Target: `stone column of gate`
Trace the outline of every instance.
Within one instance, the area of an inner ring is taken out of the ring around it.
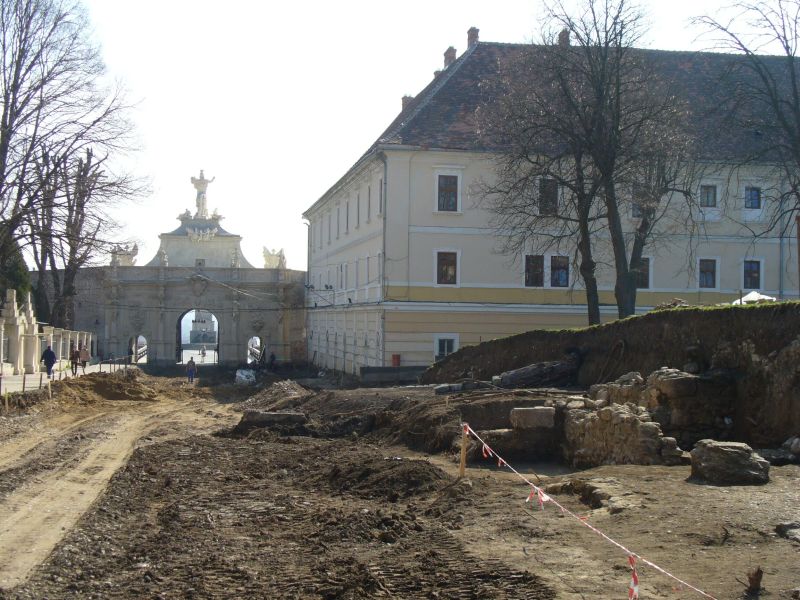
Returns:
[[[9,340],[9,346],[7,359],[10,364],[11,374],[16,375],[20,373],[19,368],[20,348],[21,342],[19,338],[19,325],[20,317],[16,301],[16,290],[8,289],[6,292],[6,297],[2,306],[2,314],[5,324],[4,331]]]
[[[63,356],[62,352],[62,348],[63,334],[64,330],[59,328],[53,328],[53,342],[52,349],[56,356],[56,368],[60,369],[61,365],[61,361]]]
[[[2,377],[4,373],[4,365],[5,361],[4,350],[4,334],[5,319],[2,317],[0,317],[0,377]]]
[[[41,338],[39,334],[26,333],[24,336],[24,362],[23,367],[26,374],[33,374],[39,371],[40,343]]]

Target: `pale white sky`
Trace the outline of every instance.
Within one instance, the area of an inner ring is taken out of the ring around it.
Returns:
[[[139,241],[138,265],[150,261],[158,247],[158,234],[178,227],[177,215],[187,209],[195,210],[195,192],[189,180],[203,169],[207,178],[217,177],[208,189],[208,210],[219,209],[226,230],[244,236],[243,253],[254,266],[263,266],[262,247],[284,248],[289,268],[306,269],[306,228],[300,215],[343,175],[400,111],[402,95],[416,95],[442,66],[444,49],[453,44],[459,55],[465,50],[468,28],[479,27],[481,41],[524,42],[537,38],[541,2],[533,0],[408,0],[393,3],[370,0],[326,0],[283,2],[196,0],[86,0],[89,14],[111,76],[123,80],[137,107],[133,114],[142,150],[133,163],[134,171],[149,178],[152,194],[135,205],[119,211],[128,236]],[[646,46],[665,49],[703,49],[707,44],[695,41],[699,32],[688,26],[689,17],[714,13],[723,3],[711,0],[652,0],[645,3],[653,25]]]

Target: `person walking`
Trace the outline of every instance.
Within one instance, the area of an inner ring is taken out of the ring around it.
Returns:
[[[56,355],[49,344],[46,349],[42,354],[41,359],[44,363],[46,367],[48,378],[52,378],[52,371],[53,367],[56,362]]]
[[[80,361],[82,368],[84,375],[86,366],[90,359],[90,355],[87,347],[85,345],[81,347],[79,354]]]
[[[78,349],[73,346],[73,347],[70,353],[71,370],[73,377],[76,377],[78,372],[78,365],[80,361],[80,353]]]
[[[195,378],[196,370],[196,364],[192,358],[190,358],[186,366],[187,377],[189,383],[193,383]]]

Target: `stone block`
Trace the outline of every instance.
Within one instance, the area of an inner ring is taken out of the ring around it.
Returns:
[[[764,484],[769,481],[769,462],[754,452],[750,446],[744,443],[716,441],[709,439],[704,439],[699,441],[691,452],[691,478],[700,480],[719,485],[755,485]]]
[[[543,428],[552,429],[555,425],[555,407],[543,407],[519,408],[515,408],[510,411],[510,420],[513,429],[536,429]]]

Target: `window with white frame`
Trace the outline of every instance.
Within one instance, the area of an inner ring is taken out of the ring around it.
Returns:
[[[434,334],[434,360],[438,361],[458,350],[459,346],[459,335],[454,333]]]
[[[332,227],[331,225],[332,215],[329,213],[327,216],[327,243],[331,245],[331,231]]]
[[[698,283],[699,288],[713,289],[717,287],[717,259],[700,258],[698,264],[698,274],[699,278]]]
[[[341,223],[341,213],[340,206],[336,206],[336,239],[340,239]]]
[[[460,178],[458,174],[452,173],[444,173],[438,172],[436,178],[437,190],[436,188],[437,200],[436,210],[439,212],[458,212],[460,207]]]
[[[436,254],[436,283],[439,285],[455,285],[459,282],[457,280],[458,266],[458,253],[454,251],[438,251]]]
[[[699,202],[700,208],[717,208],[717,186],[712,184],[705,184],[700,186]]]
[[[356,220],[355,227],[358,228],[360,227],[361,215],[361,199],[360,192],[357,193],[356,204]]]
[[[366,222],[369,223],[371,219],[371,186],[368,186],[367,191],[367,195],[366,218]]]
[[[382,177],[379,181],[379,188],[378,207],[377,214],[380,215],[382,214],[384,207],[384,188],[383,181]]]
[[[761,289],[762,271],[762,264],[760,260],[754,259],[748,259],[743,261],[743,287],[746,289],[756,290]]]
[[[544,277],[544,255],[525,255],[525,287],[544,287],[545,278]]]
[[[550,257],[550,287],[569,287],[569,257],[563,256],[554,256],[556,255]]]
[[[744,208],[750,210],[761,210],[762,206],[762,191],[760,187],[752,186],[746,186],[744,196]]]
[[[350,211],[350,201],[348,200],[345,205],[345,234],[349,233]]]

